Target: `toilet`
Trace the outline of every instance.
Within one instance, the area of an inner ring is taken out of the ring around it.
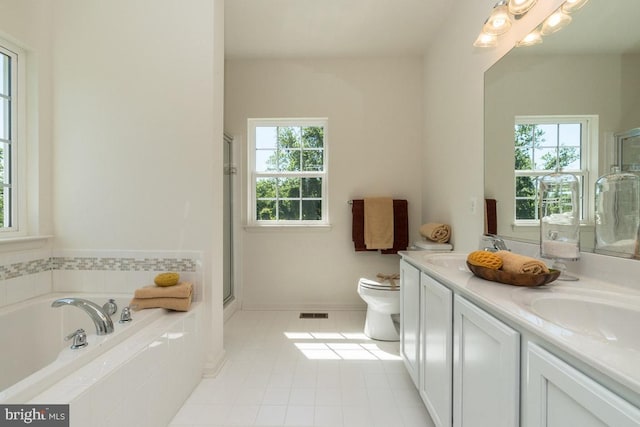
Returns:
[[[399,341],[400,337],[399,333],[400,327],[400,280],[391,281],[387,280],[382,281],[378,281],[366,278],[359,278],[357,291],[360,296],[367,304],[367,310],[364,331],[365,335],[373,339],[383,341]],[[448,244],[429,242],[420,240],[414,243],[408,250],[426,251],[433,252],[447,252],[452,250],[453,246]]]

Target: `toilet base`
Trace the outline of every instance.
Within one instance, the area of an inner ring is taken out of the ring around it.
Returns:
[[[364,332],[366,336],[374,340],[387,341],[399,341],[399,314],[391,314],[379,312],[369,309],[367,311]]]

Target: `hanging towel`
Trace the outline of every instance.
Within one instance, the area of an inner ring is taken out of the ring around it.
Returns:
[[[497,203],[496,199],[485,199],[485,234],[490,234],[497,235]]]
[[[382,197],[378,198],[364,198],[364,237],[366,249],[389,249],[393,247],[394,235],[393,201],[391,198]]]
[[[409,244],[409,233],[408,210],[408,204],[407,200],[393,200],[394,222],[394,237],[393,248],[381,251],[382,254],[397,254],[398,251],[406,250]]]
[[[361,199],[357,200],[352,200],[352,238],[354,245],[355,251],[366,251],[368,250],[365,245],[364,236],[364,200]]]

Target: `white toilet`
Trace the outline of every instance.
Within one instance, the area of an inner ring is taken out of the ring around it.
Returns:
[[[395,286],[387,280],[383,281],[377,281],[365,278],[359,278],[357,291],[360,296],[368,305],[364,330],[365,335],[372,339],[384,341],[399,341],[400,338],[399,334],[400,324],[399,320],[400,308],[400,280],[395,280]],[[447,252],[453,249],[453,245],[422,241],[418,241],[408,250],[413,250],[435,252]]]

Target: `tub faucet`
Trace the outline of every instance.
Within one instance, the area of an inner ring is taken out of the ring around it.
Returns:
[[[79,308],[85,311],[92,319],[96,327],[97,335],[106,335],[112,333],[114,330],[114,325],[109,315],[98,305],[86,299],[70,297],[71,298],[63,298],[55,300],[51,305],[53,307],[59,307],[65,305],[71,305]]]

